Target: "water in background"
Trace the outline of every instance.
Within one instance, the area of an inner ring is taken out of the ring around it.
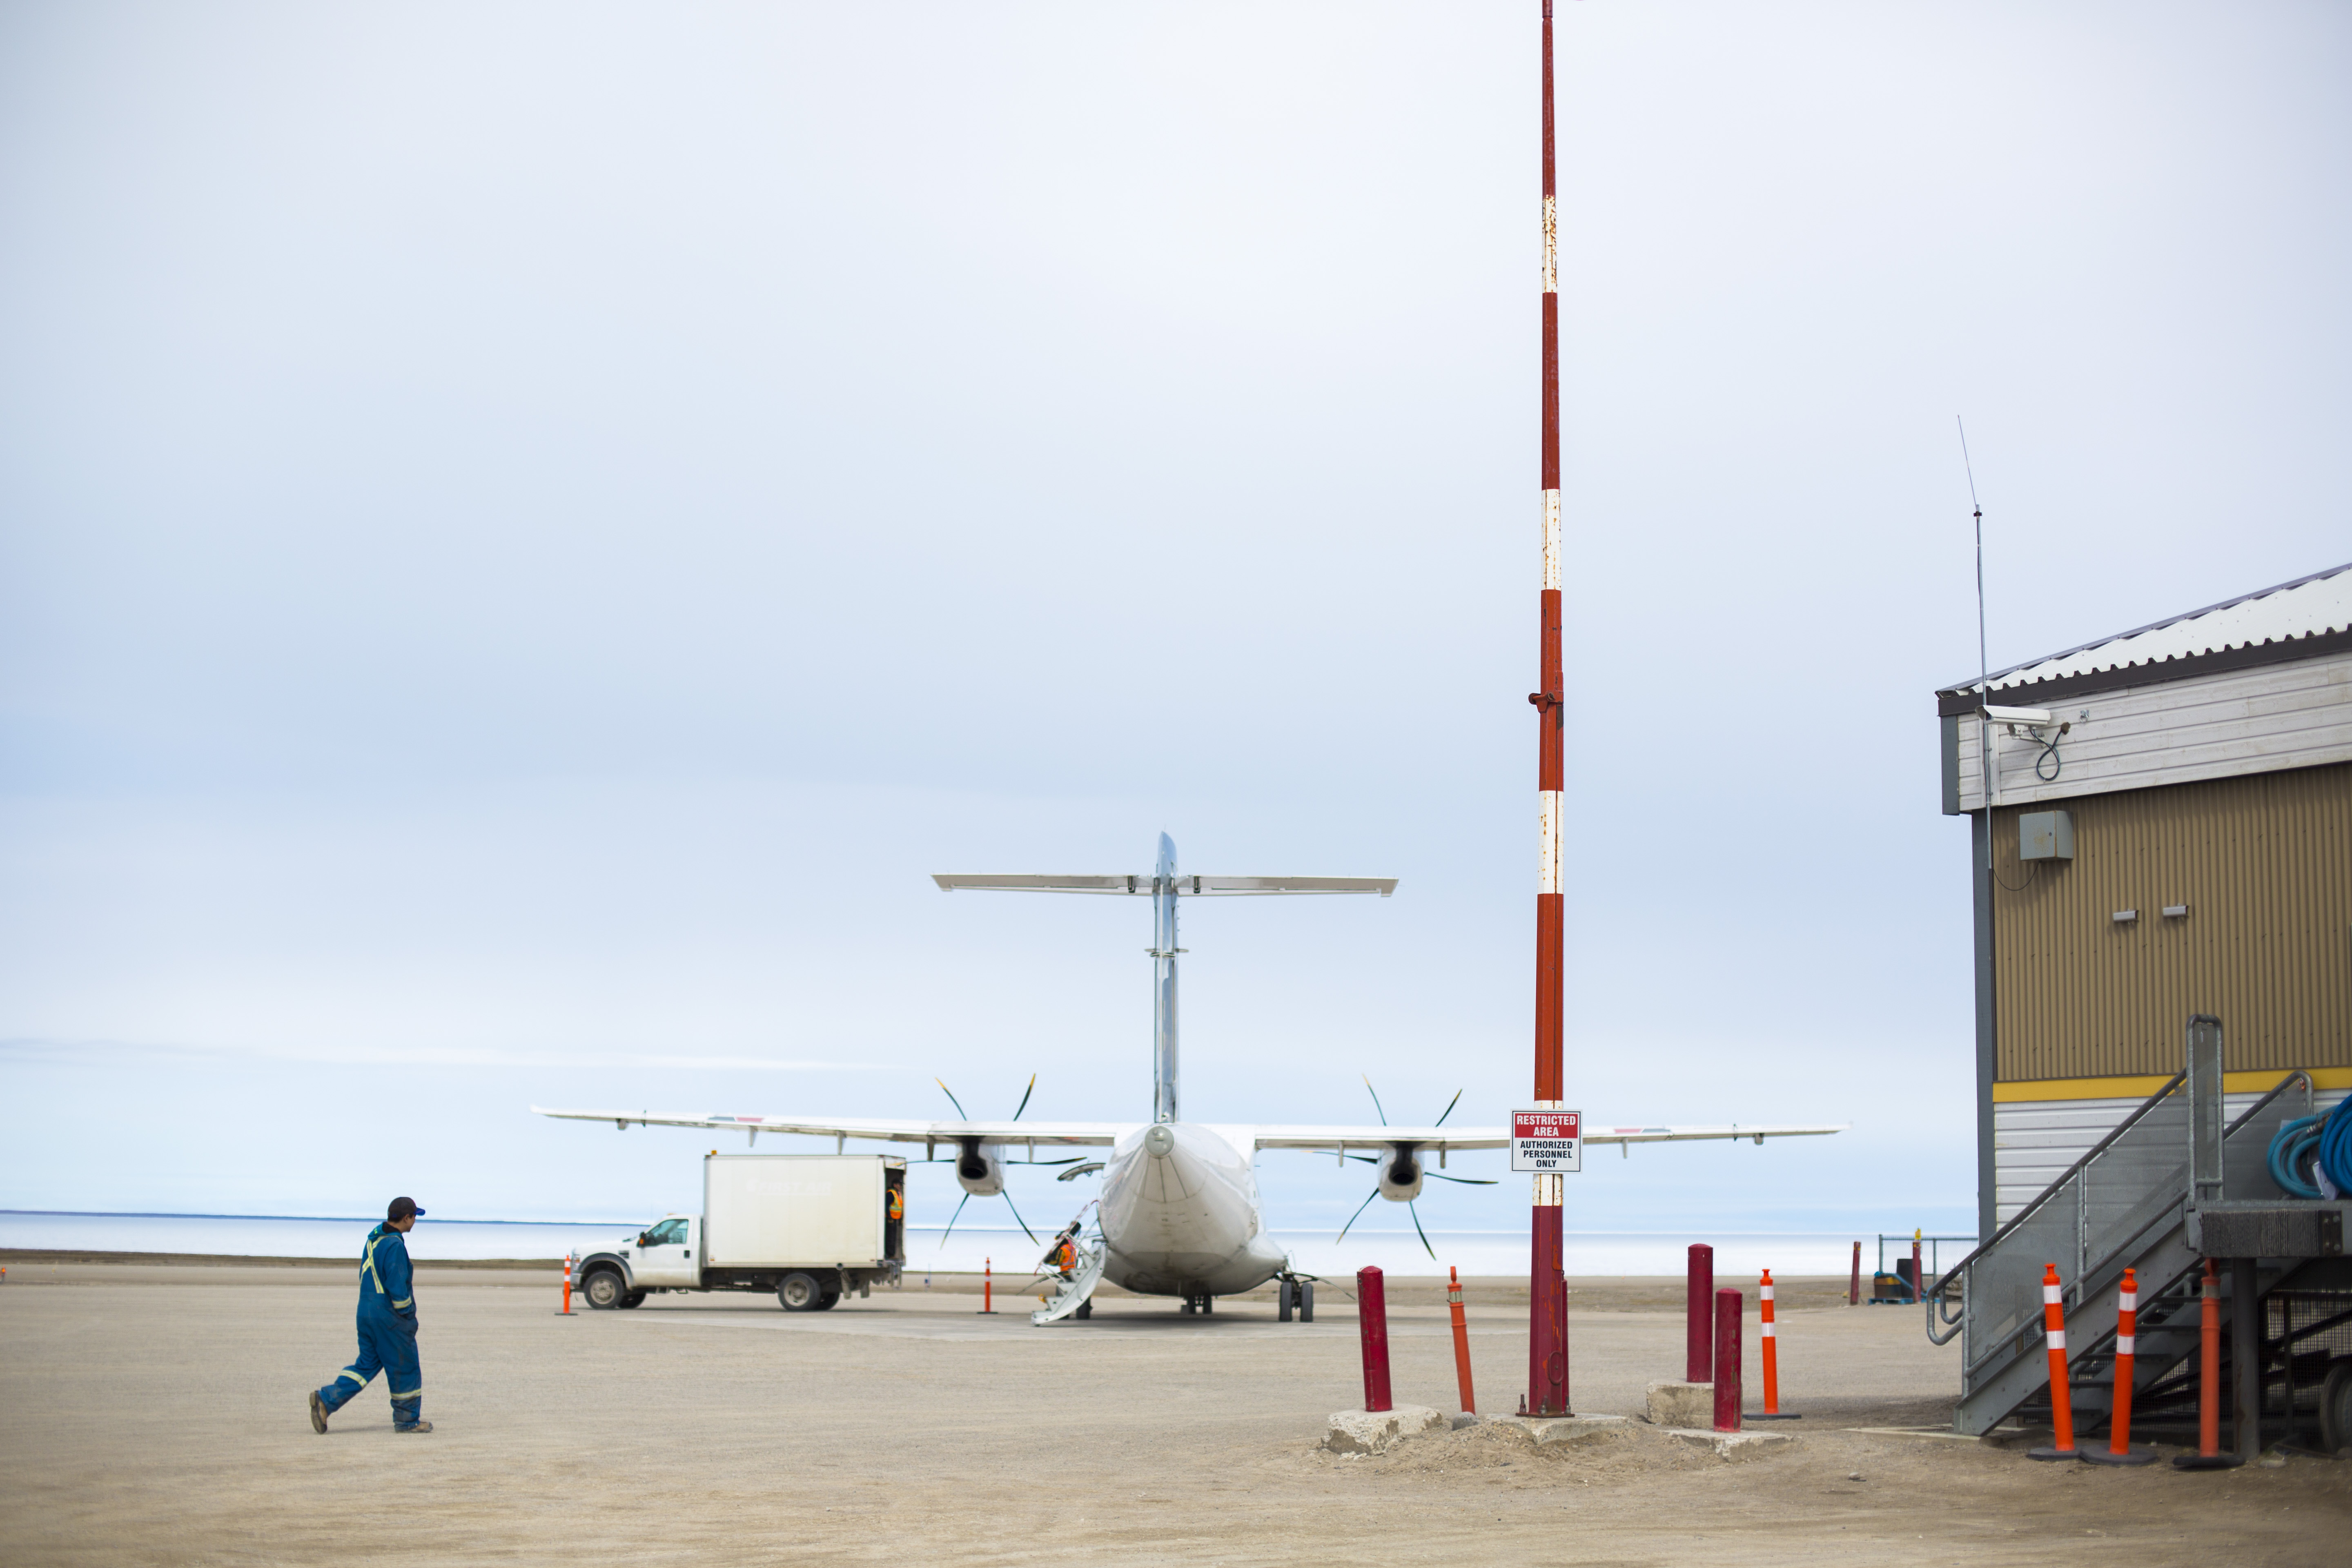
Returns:
[[[229,1256],[354,1258],[374,1218],[41,1213],[0,1210],[0,1247]],[[1859,1238],[1865,1271],[1876,1263],[1875,1237],[1817,1233],[1570,1233],[1564,1241],[1568,1274],[1681,1276],[1689,1243],[1704,1240],[1714,1245],[1716,1272],[1727,1283],[1769,1268],[1786,1275],[1844,1275]],[[1287,1234],[1294,1268],[1332,1279],[1370,1264],[1399,1276],[1442,1274],[1451,1265],[1465,1275],[1516,1276],[1528,1269],[1527,1233],[1431,1230],[1433,1262],[1412,1232],[1359,1228],[1337,1244],[1322,1234]],[[644,1220],[603,1223],[446,1220],[421,1218],[407,1245],[415,1259],[562,1258],[567,1252],[593,1250],[635,1234]],[[942,1245],[940,1226],[908,1226],[908,1274],[976,1272],[991,1262],[1002,1272],[1024,1277],[1044,1249],[1014,1227],[961,1226]]]

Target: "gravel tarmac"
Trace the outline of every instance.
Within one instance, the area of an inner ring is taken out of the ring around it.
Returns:
[[[1793,1448],[1733,1464],[1633,1421],[1610,1438],[1560,1452],[1486,1425],[1418,1438],[1386,1455],[1343,1458],[1318,1447],[1328,1412],[1360,1403],[1355,1319],[1340,1281],[1323,1287],[1316,1324],[1277,1324],[1270,1300],[1224,1301],[1211,1318],[1181,1317],[1171,1303],[1107,1293],[1090,1321],[1032,1330],[1015,1291],[988,1318],[964,1279],[788,1316],[765,1296],[658,1296],[636,1310],[558,1316],[556,1277],[541,1269],[418,1269],[428,1436],[393,1434],[381,1380],[313,1435],[303,1398],[352,1357],[350,1268],[53,1262],[16,1256],[0,1296],[0,1560],[11,1564],[418,1562],[453,1563],[1329,1562],[1644,1564],[1738,1563],[2344,1564],[2352,1561],[2352,1463],[2318,1458],[2209,1475],[2029,1462],[2030,1434],[1987,1443],[1941,1436],[1957,1388],[1956,1350],[1927,1345],[1914,1310],[1843,1307],[1842,1279],[1781,1282],[1783,1408],[1803,1413]],[[1638,1413],[1645,1384],[1681,1373],[1680,1280],[1572,1280],[1574,1402],[1580,1412]],[[1400,1279],[1390,1283],[1396,1398],[1454,1409],[1454,1368],[1440,1284]],[[1525,1380],[1524,1281],[1468,1281],[1474,1366],[1486,1409],[1510,1410]],[[1748,1408],[1759,1408],[1751,1300]]]

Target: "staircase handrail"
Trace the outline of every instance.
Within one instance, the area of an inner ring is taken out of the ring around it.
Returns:
[[[2166,1084],[1995,1232],[1994,1236],[1947,1270],[1921,1294],[1927,1316],[1927,1334],[1933,1344],[1948,1343],[1966,1322],[1964,1302],[1958,1317],[1952,1316],[1953,1304],[1945,1299],[1946,1288],[2035,1213],[2103,1152],[2183,1084],[2189,1075],[2185,1070],[2172,1076]],[[2281,1080],[2223,1129],[2223,1143],[2300,1080],[2308,1103],[2316,1087],[2306,1069],[2290,1069]],[[1947,1331],[1937,1335],[1938,1318]]]
[[[1943,1273],[1925,1294],[1931,1301],[1943,1289],[1981,1258],[1994,1249],[2073,1179],[2186,1081],[2188,1075],[2185,1070],[2175,1074],[2153,1095],[2121,1121],[2063,1174],[2052,1182],[1980,1246]]]

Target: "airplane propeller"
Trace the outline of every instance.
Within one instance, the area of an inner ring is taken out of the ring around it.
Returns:
[[[1037,1239],[1013,1201],[1008,1191],[1001,1190],[996,1195],[1003,1197],[1017,1223],[1034,1244]],[[966,1189],[942,1236],[940,1245],[942,1248],[960,1219],[961,1214],[973,1194]],[[1018,1121],[1034,1094],[1037,1076],[1033,1074],[1011,1120]],[[970,1121],[971,1118],[942,1079],[935,1078],[936,1082],[956,1110],[961,1120]],[[1042,1161],[999,1161],[999,1164],[1020,1163],[1049,1165],[1074,1164],[1083,1160],[1085,1156],[1073,1156],[1067,1159]]]
[[[1459,1184],[1498,1184],[1497,1179],[1457,1178],[1429,1171],[1423,1165],[1420,1173],[1424,1179],[1432,1177]],[[1416,1199],[1408,1199],[1407,1207],[1418,1236],[1433,1262],[1436,1255],[1418,1217]],[[1341,1240],[1371,1202],[1382,1195],[1381,1186],[1377,1182],[1374,1190],[1343,1226],[1334,1242]],[[1367,1074],[1363,1080],[1373,1101],[1381,1125],[1389,1126],[1381,1100]],[[1458,1089],[1456,1094],[1432,1125],[1442,1126],[1456,1107],[1465,1090]],[[1387,1163],[1378,1156],[1343,1153],[1343,1158],[1379,1165]]]

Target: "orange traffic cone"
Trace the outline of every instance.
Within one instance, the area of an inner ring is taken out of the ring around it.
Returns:
[[[2046,1266],[2043,1285],[2046,1337],[2054,1436],[2053,1447],[2030,1450],[2029,1457],[2038,1460],[2065,1460],[2079,1458],[2074,1439],[2061,1283],[2053,1263]]]
[[[2137,1304],[2136,1269],[2126,1268],[2120,1286],[2111,1415],[2111,1441],[2107,1450],[2084,1449],[2080,1457],[2087,1463],[2116,1466],[2137,1466],[2153,1463],[2157,1457],[2152,1450],[2133,1450],[2130,1446],[2129,1430],[2134,1379]]]
[[[1801,1419],[1801,1414],[1781,1412],[1779,1405],[1775,1288],[1769,1268],[1762,1271],[1759,1286],[1760,1306],[1760,1339],[1764,1409],[1761,1415],[1747,1415],[1744,1419],[1770,1421]]]

